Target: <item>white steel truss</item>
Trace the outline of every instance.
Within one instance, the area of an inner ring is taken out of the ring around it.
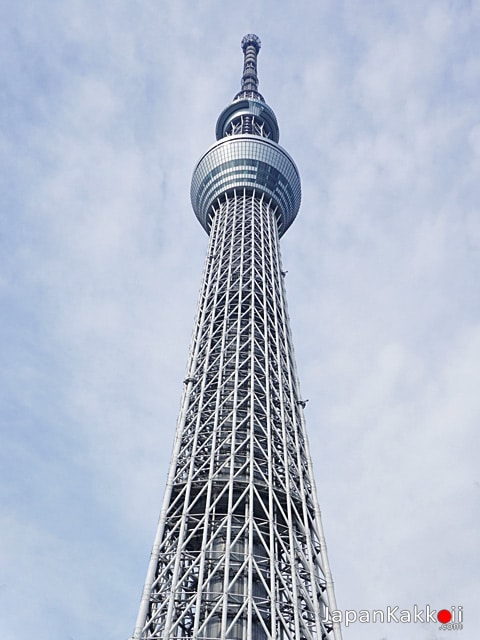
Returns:
[[[282,213],[265,189],[248,186],[229,189],[212,204],[210,238],[169,476],[134,635],[134,640],[342,640],[339,625],[331,621],[328,613],[336,608],[307,440],[288,319],[279,246]]]

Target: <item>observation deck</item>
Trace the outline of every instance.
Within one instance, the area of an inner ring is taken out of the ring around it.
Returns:
[[[290,155],[278,144],[279,130],[275,114],[258,91],[257,57],[261,44],[257,36],[250,34],[241,41],[244,54],[244,72],[242,77],[241,90],[219,116],[216,127],[217,142],[211,146],[199,161],[194,169],[191,186],[191,201],[196,216],[205,230],[209,234],[214,213],[214,207],[219,198],[236,190],[244,190],[249,194],[254,192],[267,197],[275,207],[280,238],[293,222],[298,212],[301,200],[301,186],[299,173]]]

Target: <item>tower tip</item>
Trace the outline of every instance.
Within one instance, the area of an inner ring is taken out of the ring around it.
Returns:
[[[251,92],[258,93],[257,59],[261,44],[259,37],[254,34],[246,34],[241,41],[241,45],[244,55],[244,68],[241,83],[241,93],[246,91]],[[239,93],[235,98],[239,97]]]
[[[254,46],[256,50],[257,55],[261,47],[261,40],[257,35],[253,34],[248,34],[243,37],[241,43],[241,47],[244,53],[246,52],[246,48],[250,45]]]

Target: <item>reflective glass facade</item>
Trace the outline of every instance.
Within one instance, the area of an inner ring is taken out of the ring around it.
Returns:
[[[248,192],[256,191],[269,197],[277,208],[277,216],[279,228],[279,234],[283,235],[296,217],[301,202],[301,188],[298,170],[289,155],[276,143],[257,136],[238,135],[226,137],[209,149],[196,166],[192,179],[191,194],[192,205],[197,218],[209,234],[214,204],[219,196],[234,189],[244,188]]]

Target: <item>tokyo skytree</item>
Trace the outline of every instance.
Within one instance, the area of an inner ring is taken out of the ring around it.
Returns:
[[[194,212],[209,237],[209,241],[167,485],[132,640],[341,640],[341,630],[330,614],[336,608],[303,413],[305,402],[300,395],[286,305],[279,241],[296,218],[301,198],[300,176],[294,162],[280,145],[277,118],[258,91],[257,58],[261,44],[256,34],[243,37],[244,65],[240,91],[218,117],[215,142],[201,158],[194,169],[190,195]]]

